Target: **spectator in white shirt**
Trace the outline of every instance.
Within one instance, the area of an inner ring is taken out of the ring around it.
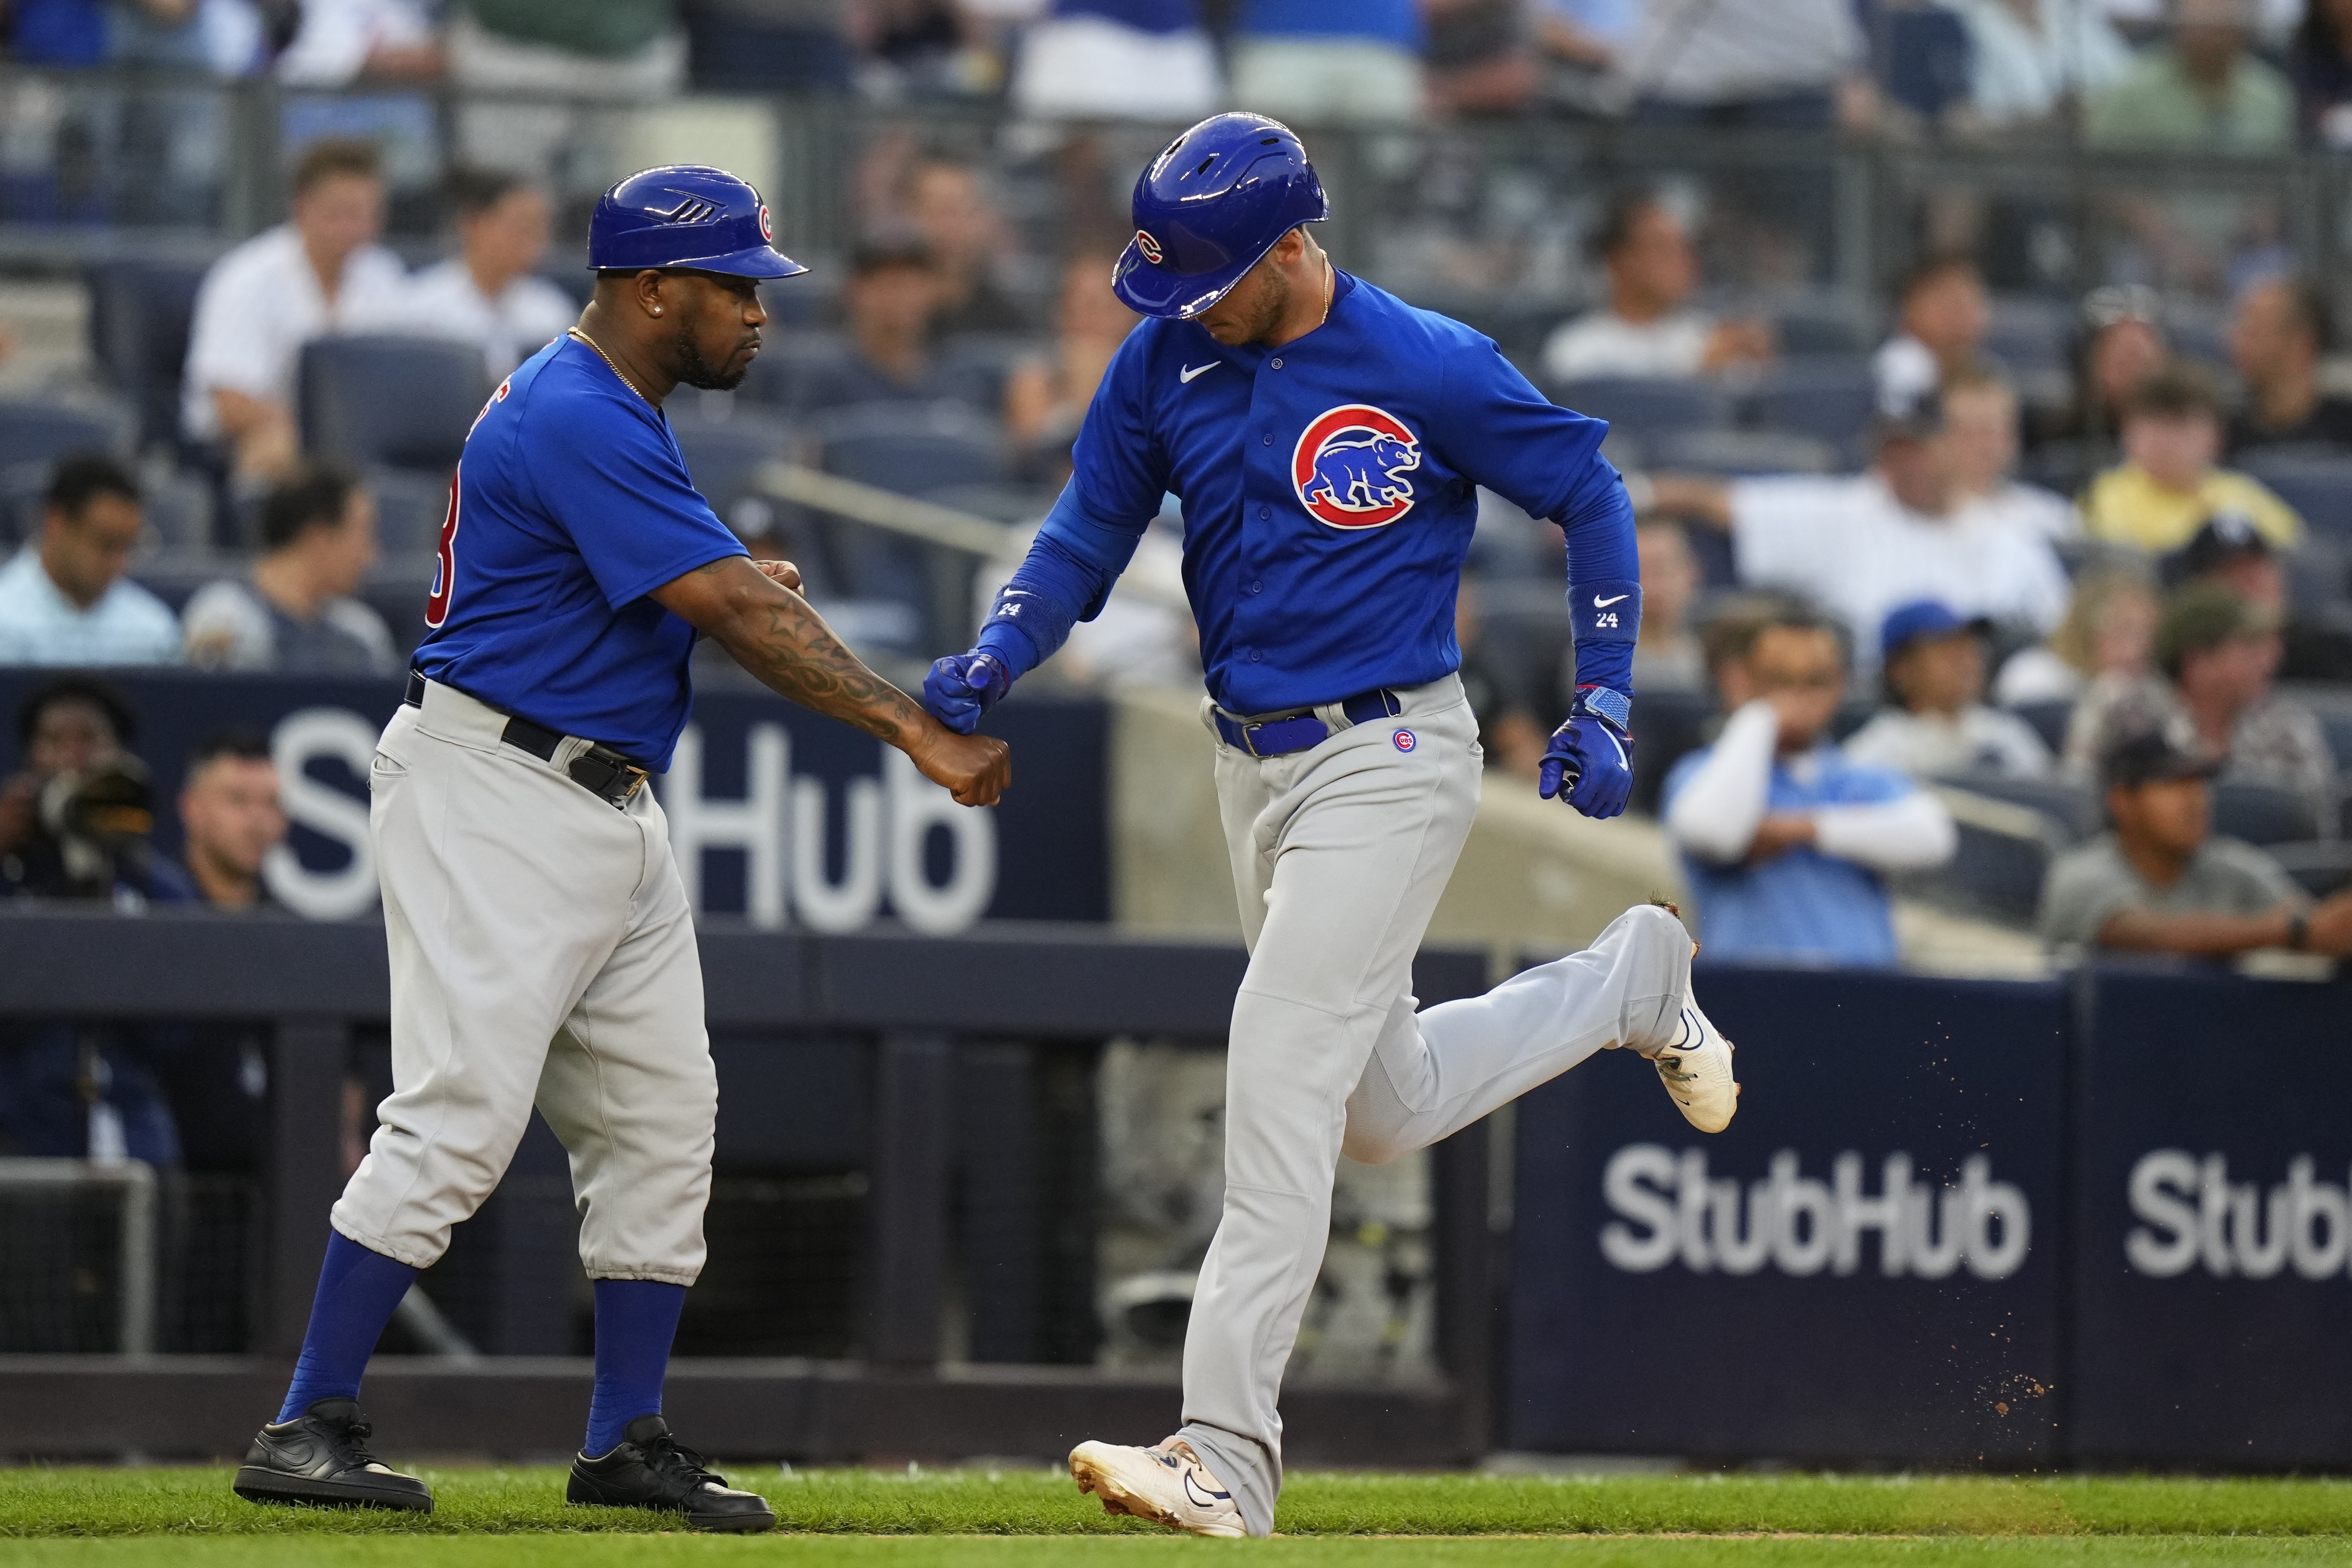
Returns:
[[[341,87],[362,76],[378,78],[425,79],[440,76],[444,61],[433,18],[416,0],[300,0],[299,27],[274,63],[279,80],[292,85]]]
[[[96,666],[169,664],[179,658],[179,623],[167,605],[125,576],[144,525],[138,484],[122,465],[102,453],[85,453],[60,460],[48,488],[42,533],[0,569],[0,664]]]
[[[1552,378],[1562,381],[1591,377],[1691,377],[1769,360],[1775,350],[1769,326],[1755,320],[1722,321],[1688,305],[1698,286],[1697,258],[1686,227],[1665,203],[1651,193],[1623,196],[1611,206],[1593,237],[1591,250],[1608,275],[1610,304],[1559,327],[1545,344],[1544,367]]]
[[[2019,453],[2019,404],[2013,388],[1996,372],[1976,364],[1944,378],[1942,394],[1955,486],[1968,507],[1989,509],[2057,541],[2079,534],[2079,517],[2070,501],[2050,490],[2019,482],[2011,474]]]
[[[1724,482],[1672,476],[1635,476],[1631,486],[1639,505],[1729,531],[1743,585],[1792,591],[1826,605],[1865,640],[1896,604],[1939,596],[1960,613],[2046,632],[2063,615],[2068,592],[2065,574],[2046,536],[2013,517],[1964,504],[1956,490],[1939,400],[1931,394],[1882,412],[1874,423],[1875,465],[1860,476],[1780,476]],[[1864,642],[1857,653],[1864,679],[1874,675],[1875,642]]]
[[[1946,381],[1977,365],[1990,322],[1990,305],[1974,260],[1958,253],[1937,253],[1921,259],[1906,273],[1897,288],[1898,318],[1895,333],[1874,357],[1873,367],[1881,396],[1908,400],[1940,389]]]
[[[1978,121],[1991,128],[2051,121],[2069,99],[2112,85],[2131,70],[2132,49],[2096,7],[2075,0],[1943,0],[1962,19],[1969,43],[1969,108]]]
[[[1885,617],[1879,640],[1889,704],[1844,743],[1848,757],[1858,762],[1889,768],[1924,778],[1968,774],[2040,779],[2050,776],[2054,762],[2044,742],[2022,719],[1983,705],[1986,676],[1983,621],[1965,621],[1938,600],[1925,599],[1896,607]]]
[[[395,673],[400,664],[392,635],[381,615],[353,596],[376,553],[374,504],[368,491],[347,470],[318,464],[273,489],[263,507],[262,524],[266,550],[245,579],[219,579],[196,591],[185,608],[184,627],[187,661],[203,668],[324,674]]]
[[[375,243],[383,221],[384,195],[375,149],[366,142],[331,139],[313,143],[297,166],[291,220],[232,249],[208,273],[195,302],[184,386],[183,421],[190,436],[230,444],[239,474],[268,478],[290,471],[299,450],[292,408],[299,350],[313,338],[333,333],[398,329],[405,307],[406,272],[396,256]]]
[[[459,254],[419,273],[410,285],[407,308],[412,329],[423,335],[458,339],[480,346],[488,380],[494,384],[576,320],[581,307],[566,291],[535,272],[547,249],[551,225],[551,205],[545,192],[512,174],[462,172],[450,183],[459,240]]]

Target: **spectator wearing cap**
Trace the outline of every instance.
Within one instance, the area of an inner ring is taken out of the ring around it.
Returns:
[[[2085,571],[2075,579],[2065,615],[2043,643],[2018,651],[2002,666],[1994,686],[1997,702],[2011,707],[2046,702],[2075,702],[2103,681],[2128,685],[2146,679],[2151,667],[2154,635],[2159,613],[2158,596],[2147,572],[2137,566],[2117,566]]]
[[[216,734],[201,742],[189,758],[178,805],[184,834],[183,863],[195,892],[208,908],[232,912],[248,911],[274,904],[261,873],[268,856],[286,838],[289,824],[282,804],[278,773],[267,741],[256,732],[234,730]]]
[[[1424,31],[1419,0],[1242,0],[1233,28],[1233,101],[1285,120],[1309,126],[1337,124],[1374,125],[1412,121],[1422,115],[1425,95],[1421,57]]]
[[[126,468],[104,453],[82,453],[59,461],[47,492],[41,532],[0,570],[0,664],[104,666],[174,663],[179,659],[180,625],[166,604],[126,576],[144,524],[139,486]]]
[[[2352,956],[2352,893],[2339,894],[2315,907],[2272,858],[2249,844],[2210,834],[2209,782],[2217,764],[2189,743],[2159,727],[2120,736],[2107,749],[2099,763],[2111,831],[2057,859],[2046,875],[2037,920],[2042,937],[2053,949],[2110,948],[2219,957],[2265,948],[2305,950],[2339,956]]]
[[[1882,399],[1909,401],[1941,389],[1948,378],[1977,365],[1990,322],[1990,302],[1977,264],[1963,253],[1947,252],[1929,255],[1906,270],[1896,289],[1897,319],[1895,332],[1873,358],[1873,369]]]
[[[2278,445],[2328,446],[2352,453],[2352,401],[2322,391],[2319,364],[2334,342],[2333,312],[2324,290],[2305,279],[2267,278],[2245,290],[2229,329],[2229,353],[2246,391],[2246,402],[2230,421],[2227,445],[2231,455]]]
[[[1845,755],[1855,763],[1895,769],[1921,779],[1968,774],[2005,778],[2044,779],[2053,771],[2053,760],[2042,740],[2021,718],[1984,706],[1986,622],[1964,620],[1940,601],[1930,599],[1905,603],[1887,613],[1879,634],[1887,703],[1844,744]]]
[[[2240,514],[2276,546],[2292,549],[2301,538],[2302,521],[2288,505],[2252,476],[2217,467],[2224,436],[2220,399],[2210,379],[2195,368],[2177,362],[2138,382],[2126,397],[2120,413],[2124,463],[2096,476],[2081,501],[2084,528],[2091,538],[2158,554],[2184,548],[2208,518],[2225,511]]]
[[[186,606],[184,623],[188,662],[210,669],[332,674],[395,673],[401,665],[392,634],[380,614],[353,596],[376,553],[374,499],[352,472],[331,465],[312,465],[272,490],[262,510],[265,551],[246,578],[217,580],[199,590]]]
[[[1591,377],[1694,377],[1768,361],[1776,350],[1770,328],[1759,320],[1721,320],[1691,306],[1699,283],[1697,256],[1685,225],[1671,206],[1652,192],[1622,195],[1612,204],[1591,238],[1591,250],[1606,272],[1609,303],[1554,329],[1543,349],[1543,368],[1556,381]]]
[[[2166,580],[2174,585],[2212,581],[2227,588],[2279,623],[2283,650],[2278,677],[2289,680],[2352,682],[2352,633],[2338,609],[2314,614],[2292,601],[2285,564],[2266,538],[2242,517],[2225,512],[2208,521],[2186,548],[2163,562]]]
[[[488,380],[495,383],[574,322],[581,309],[571,295],[536,271],[549,246],[551,204],[545,191],[514,174],[464,171],[449,181],[458,241],[457,254],[419,273],[409,287],[406,308],[409,329],[422,335],[459,339],[480,348]]]
[[[298,361],[303,344],[325,334],[400,329],[406,314],[406,270],[396,256],[378,244],[386,203],[377,152],[367,142],[331,139],[313,143],[296,166],[290,220],[228,251],[205,277],[195,300],[184,373],[183,421],[191,438],[226,443],[239,473],[272,479],[292,469],[299,448],[292,409]]]
[[[1845,659],[1837,630],[1826,616],[1784,601],[1729,623],[1715,667],[1731,714],[1715,744],[1687,755],[1670,772],[1664,789],[1664,830],[1681,853],[1696,904],[1701,938],[1712,956],[1767,956],[1861,965],[1892,965],[1898,956],[1884,874],[1938,866],[1955,852],[1958,834],[1943,805],[1896,770],[1858,764],[1828,737],[1845,686]]]
[[[2069,731],[2067,760],[2078,778],[2095,777],[2096,758],[2117,737],[2158,727],[2179,726],[2221,764],[2221,780],[2293,791],[2306,802],[2320,837],[2334,838],[2339,831],[2339,777],[2323,729],[2311,711],[2273,691],[2272,682],[2283,654],[2278,618],[2219,582],[2200,582],[2180,589],[2167,600],[2156,632],[2155,653],[2161,679],[2096,686],[2077,708]]]
[[[2039,528],[2012,515],[1965,504],[1958,490],[1940,400],[1931,393],[1882,408],[1873,423],[1874,465],[1864,476],[1776,476],[1724,482],[1672,476],[1635,476],[1628,482],[1638,508],[1684,517],[1731,533],[1742,585],[1792,592],[1823,604],[1843,621],[1849,632],[1874,633],[1895,605],[1937,596],[1962,615],[2017,624],[2039,634],[2057,623],[2066,603],[2066,576],[2049,540]],[[1875,676],[1876,637],[1869,636],[1861,660],[1864,678]]]

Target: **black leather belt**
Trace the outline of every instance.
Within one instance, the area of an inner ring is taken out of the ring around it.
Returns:
[[[623,809],[646,781],[648,770],[602,744],[593,744],[571,762],[565,771],[572,780],[617,809]],[[566,735],[519,716],[509,716],[501,735],[502,742],[552,764]],[[407,706],[423,708],[427,678],[419,671],[411,668],[404,700]]]
[[[1213,715],[1217,731],[1226,744],[1260,758],[1289,755],[1319,745],[1334,732],[1330,725],[1308,710],[1251,718],[1232,716],[1218,708]],[[1401,715],[1402,702],[1391,690],[1381,688],[1345,699],[1339,706],[1352,726],[1371,723]]]

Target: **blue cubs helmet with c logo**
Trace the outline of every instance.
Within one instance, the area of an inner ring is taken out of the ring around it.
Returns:
[[[759,278],[778,278],[803,273],[807,268],[774,249],[771,214],[754,186],[724,170],[704,165],[672,165],[644,170],[619,182],[601,196],[591,218],[588,265],[593,269],[682,268]]]
[[[1151,318],[1192,319],[1211,308],[1292,228],[1328,217],[1328,201],[1298,137],[1281,122],[1262,115],[1237,111],[1213,115],[1177,138],[1139,176],[1131,202],[1137,233],[1114,267],[1113,289],[1130,308]]]

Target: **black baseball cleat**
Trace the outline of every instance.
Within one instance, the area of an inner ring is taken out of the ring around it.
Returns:
[[[252,1502],[394,1509],[430,1512],[435,1503],[425,1481],[384,1466],[366,1448],[373,1430],[352,1398],[335,1397],[316,1401],[297,1419],[266,1425],[256,1437],[233,1482],[236,1493]]]
[[[677,1442],[662,1416],[656,1414],[638,1416],[625,1428],[623,1440],[599,1458],[579,1454],[572,1462],[566,1500],[572,1504],[640,1507],[681,1513],[690,1527],[712,1531],[757,1532],[772,1529],[777,1521],[766,1500],[758,1494],[727,1488],[724,1478],[709,1470],[699,1454]]]

